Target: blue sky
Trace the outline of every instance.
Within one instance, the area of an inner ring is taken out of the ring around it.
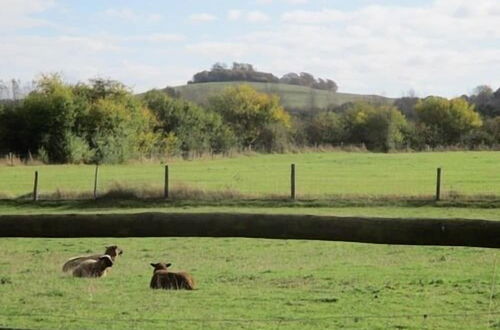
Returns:
[[[98,76],[120,80],[139,92],[152,88],[183,84],[196,72],[208,68],[215,62],[250,62],[258,69],[278,74],[306,71],[318,76],[336,80],[343,92],[377,94],[398,97],[412,89],[420,96],[435,94],[451,97],[471,92],[476,85],[487,84],[496,89],[500,84],[500,0],[427,0],[401,1],[273,0],[231,1],[227,0],[141,1],[93,0],[87,1],[65,0],[0,0],[0,52],[2,56],[0,79],[19,78],[26,81],[46,72],[60,72],[70,82],[82,81]]]

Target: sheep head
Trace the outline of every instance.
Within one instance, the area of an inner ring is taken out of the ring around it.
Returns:
[[[109,255],[112,257],[116,257],[117,255],[121,255],[123,254],[123,250],[121,249],[116,245],[114,245],[106,247],[105,254]]]
[[[151,263],[151,265],[154,269],[155,271],[158,270],[167,270],[167,268],[171,266],[171,263],[166,263],[168,264],[162,263]]]
[[[106,269],[107,267],[111,267],[113,265],[113,261],[111,257],[107,254],[100,257],[99,256],[99,261],[103,263],[105,265]]]

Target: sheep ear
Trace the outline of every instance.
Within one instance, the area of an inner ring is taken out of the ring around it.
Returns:
[[[156,267],[156,264],[152,263],[150,264],[152,267]]]
[[[173,264],[169,263],[165,265],[167,266],[165,267],[169,267]]]

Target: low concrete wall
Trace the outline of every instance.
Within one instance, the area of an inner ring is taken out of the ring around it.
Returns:
[[[500,248],[500,221],[457,219],[420,219],[374,218],[292,215],[250,214],[229,214],[223,213],[207,214],[142,213],[138,214],[118,214],[38,215],[0,215],[0,237],[46,237],[61,238],[84,237],[234,237],[342,241],[383,244],[423,245],[462,246]]]

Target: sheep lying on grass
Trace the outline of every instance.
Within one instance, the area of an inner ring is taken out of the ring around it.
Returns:
[[[150,288],[155,289],[173,289],[175,290],[180,289],[193,290],[195,285],[192,276],[187,273],[183,272],[170,272],[166,269],[171,266],[171,263],[166,264],[164,263],[150,263],[154,270],[153,276],[150,283]]]
[[[95,261],[97,260],[104,255],[107,255],[111,257],[112,262],[114,262],[116,257],[117,256],[122,254],[123,250],[118,247],[119,246],[113,245],[112,246],[108,246],[105,251],[104,254],[95,254],[95,255],[75,257],[70,259],[64,264],[62,268],[63,272],[68,272],[74,269],[80,265],[81,263],[89,260],[93,260]]]
[[[111,256],[107,255],[102,255],[96,260],[91,259],[81,262],[73,271],[73,276],[78,277],[102,277],[106,275],[107,268],[112,267],[113,263]]]

